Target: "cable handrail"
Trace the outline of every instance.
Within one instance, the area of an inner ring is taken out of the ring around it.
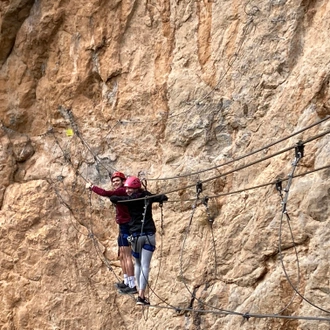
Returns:
[[[238,167],[234,169],[210,178],[204,180],[200,180],[201,183],[206,183],[217,179],[239,171],[274,157],[291,150],[295,148],[297,144],[296,145],[288,147],[263,158]],[[306,144],[325,135],[330,133],[330,129],[328,130],[323,132],[317,135],[307,139],[308,140],[297,142],[301,144]],[[195,187],[195,183],[186,186],[177,188],[163,193],[161,193],[166,195],[169,194],[190,188]],[[156,194],[149,197],[148,196],[140,198],[132,199],[125,201],[128,202],[147,199],[153,198],[151,197],[162,195],[160,194]]]

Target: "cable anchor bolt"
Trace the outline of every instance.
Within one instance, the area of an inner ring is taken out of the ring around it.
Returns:
[[[280,192],[282,191],[282,180],[281,179],[277,179],[276,184],[276,190]]]
[[[209,198],[208,196],[205,196],[202,201],[202,204],[206,206],[207,208],[208,204]]]
[[[300,141],[296,144],[295,151],[295,157],[296,159],[300,159],[304,157],[304,143],[303,145],[302,141]]]
[[[196,193],[199,194],[203,191],[202,182],[203,181],[198,181],[196,184]]]

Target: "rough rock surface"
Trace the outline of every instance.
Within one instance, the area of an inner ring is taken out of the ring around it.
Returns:
[[[246,1],[210,0],[79,0],[5,0],[0,3],[0,206],[0,326],[1,330],[26,329],[58,330],[159,329],[279,329],[330,330],[329,265],[330,241],[330,138],[329,134],[330,96],[329,82],[330,76],[330,2],[326,0],[252,0]],[[154,206],[158,247],[153,257],[150,281],[150,300],[155,307],[140,309],[131,297],[119,295],[112,284],[122,277],[118,266],[116,240],[117,232],[113,208],[108,200],[86,192],[85,179],[105,188],[109,187],[109,173],[115,169],[148,179],[148,189],[154,193],[166,192],[170,199],[164,206],[163,231],[160,207]],[[299,141],[304,142],[304,156],[298,160],[295,147]],[[274,183],[281,179],[283,203]],[[203,182],[201,194],[196,194],[196,183]],[[278,318],[274,314],[286,315],[292,318]],[[246,313],[260,317],[241,317]]]

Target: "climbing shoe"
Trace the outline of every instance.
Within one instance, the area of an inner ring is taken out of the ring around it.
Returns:
[[[119,283],[115,283],[115,286],[119,289],[124,289],[130,287],[123,282],[117,282]]]
[[[136,286],[132,288],[128,287],[121,289],[120,290],[121,293],[126,294],[134,294],[138,293],[137,288],[136,290]]]
[[[148,299],[147,298],[143,298],[139,296],[138,297],[136,303],[138,305],[150,305],[150,303]]]

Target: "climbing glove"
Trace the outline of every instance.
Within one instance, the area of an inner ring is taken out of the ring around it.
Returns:
[[[160,198],[161,202],[167,201],[168,199],[169,198],[165,195],[161,195]]]
[[[116,196],[112,196],[111,195],[110,200],[112,203],[117,203],[120,199],[120,197]]]

